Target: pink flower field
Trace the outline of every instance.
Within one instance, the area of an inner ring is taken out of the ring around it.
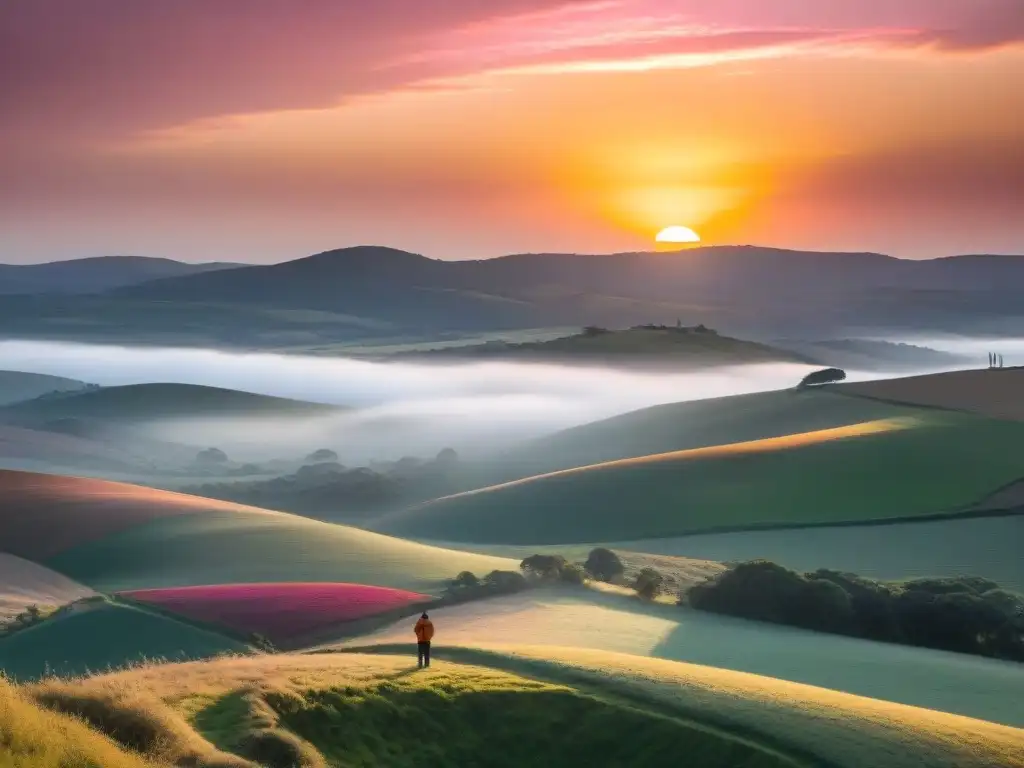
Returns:
[[[263,584],[232,584],[137,590],[119,593],[125,597],[168,611],[189,619],[220,625],[243,634],[258,633],[275,642],[284,641],[309,634],[334,625],[379,614],[430,600],[427,595],[390,588],[346,583],[267,583]]]

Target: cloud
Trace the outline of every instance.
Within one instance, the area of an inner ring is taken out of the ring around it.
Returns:
[[[39,135],[59,133],[63,142],[171,126],[216,116],[329,106],[353,95],[385,91],[431,80],[466,76],[493,69],[540,73],[635,68],[640,60],[652,67],[694,66],[757,56],[757,50],[781,54],[805,48],[868,43],[883,46],[928,46],[948,50],[976,50],[1024,41],[1024,14],[1020,0],[891,0],[881,4],[856,0],[720,0],[502,0],[501,4],[466,0],[376,0],[371,3],[324,0],[35,0],[6,4],[0,19],[0,124],[7,140],[35,141]]]

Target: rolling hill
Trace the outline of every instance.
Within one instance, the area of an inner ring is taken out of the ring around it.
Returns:
[[[157,764],[247,767],[261,765],[467,765],[506,766],[530,763],[657,766],[682,759],[709,768],[785,768],[885,766],[889,768],[1022,768],[1021,729],[743,673],[601,651],[523,645],[448,649],[441,653],[452,659],[418,672],[392,653],[408,650],[376,645],[364,653],[270,656],[153,666],[86,679],[0,689],[0,701],[16,714],[13,743],[23,747],[30,738],[51,744],[74,735],[94,750],[110,742],[83,738],[81,727],[28,730],[27,723],[62,720],[39,707],[82,717],[99,732],[125,738],[117,723],[134,722],[156,736],[131,746]],[[399,712],[404,728],[393,727]],[[112,768],[132,764],[113,760]]]
[[[1024,683],[1024,667],[1016,663],[818,633],[726,617],[670,605],[651,604],[587,589],[537,590],[509,596],[431,609],[431,617],[438,629],[439,647],[482,647],[499,644],[586,649],[683,662],[753,674],[909,705],[963,715],[1019,727],[1024,726],[1024,706],[1015,693]],[[365,636],[327,647],[348,648],[408,642],[409,620],[403,620]]]
[[[704,328],[640,327],[623,330],[590,329],[581,333],[550,340],[514,343],[492,342],[476,345],[450,346],[396,354],[391,357],[429,362],[458,361],[521,361],[575,364],[683,369],[775,362],[815,363],[811,359],[794,353],[753,342],[732,338]]]
[[[553,472],[446,497],[379,519],[374,528],[396,535],[430,540],[516,544],[555,544],[671,537],[699,532],[858,523],[951,513],[967,508],[1000,487],[1024,477],[1024,457],[1013,449],[1024,437],[1022,424],[951,412],[923,411],[919,414],[752,441],[648,455]]]
[[[265,348],[307,348],[362,339],[492,331],[562,326],[626,327],[640,323],[705,323],[741,339],[805,338],[813,327],[813,338],[918,331],[1004,335],[1024,329],[1024,320],[1014,286],[1024,279],[1024,258],[1011,256],[968,256],[909,262],[872,253],[815,253],[746,246],[696,248],[673,253],[569,254],[521,254],[475,261],[443,261],[376,245],[338,249],[275,265],[243,267],[129,285],[100,295],[14,297],[0,308],[0,331],[11,336],[187,344],[215,344]]]
[[[564,469],[653,454],[778,437],[791,434],[841,427],[873,420],[916,416],[919,412],[913,408],[866,400],[842,397],[829,390],[783,390],[657,405],[572,428],[533,440],[503,453],[481,468],[478,479],[488,484]]]
[[[30,606],[55,608],[85,598],[95,596],[94,591],[38,564],[7,554],[0,552],[0,627]]]
[[[1024,399],[1020,396],[1024,387],[1024,367],[986,370],[967,370],[931,375],[923,375],[844,384],[837,388],[843,393],[883,402],[974,413],[993,418],[1024,422]]]
[[[337,406],[287,399],[216,387],[173,383],[155,383],[105,387],[59,396],[45,397],[0,408],[0,418],[16,421],[30,421],[34,424],[61,419],[92,419],[110,421],[140,421],[207,416],[250,416],[313,415],[342,410]]]
[[[84,389],[88,385],[78,380],[55,376],[17,371],[0,371],[0,406],[32,399],[54,391],[67,392]]]
[[[176,660],[203,659],[226,653],[245,653],[251,650],[248,646],[218,633],[131,606],[121,605],[98,598],[77,603],[59,615],[0,639],[0,670],[12,680],[31,680],[50,675],[75,676],[157,659]]]
[[[206,272],[230,269],[239,265],[221,262],[192,264],[169,259],[131,256],[106,256],[58,261],[39,264],[0,264],[0,294],[86,294],[99,292],[156,279],[199,274]]]
[[[436,548],[356,529],[236,504],[120,483],[13,471],[0,471],[0,540],[10,554],[47,565],[73,579],[105,592],[150,588],[216,584],[275,582],[349,582],[431,593],[461,570],[516,569],[518,561]]]

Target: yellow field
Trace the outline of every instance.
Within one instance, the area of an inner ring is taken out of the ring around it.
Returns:
[[[5,681],[0,678],[0,765],[4,768],[93,768],[151,768],[152,764],[138,756],[132,754],[109,739],[74,719],[44,710]]]

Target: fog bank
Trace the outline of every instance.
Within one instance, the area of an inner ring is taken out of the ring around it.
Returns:
[[[727,367],[689,374],[508,362],[427,364],[182,348],[127,347],[39,341],[1,341],[0,368],[66,376],[106,386],[158,382],[198,384],[351,407],[354,413],[331,418],[274,420],[204,419],[150,425],[155,437],[191,444],[216,445],[247,460],[329,446],[350,462],[434,453],[444,447],[476,452],[651,405],[785,388],[796,384],[812,367],[785,363]],[[878,378],[879,374],[847,371],[851,380]]]

